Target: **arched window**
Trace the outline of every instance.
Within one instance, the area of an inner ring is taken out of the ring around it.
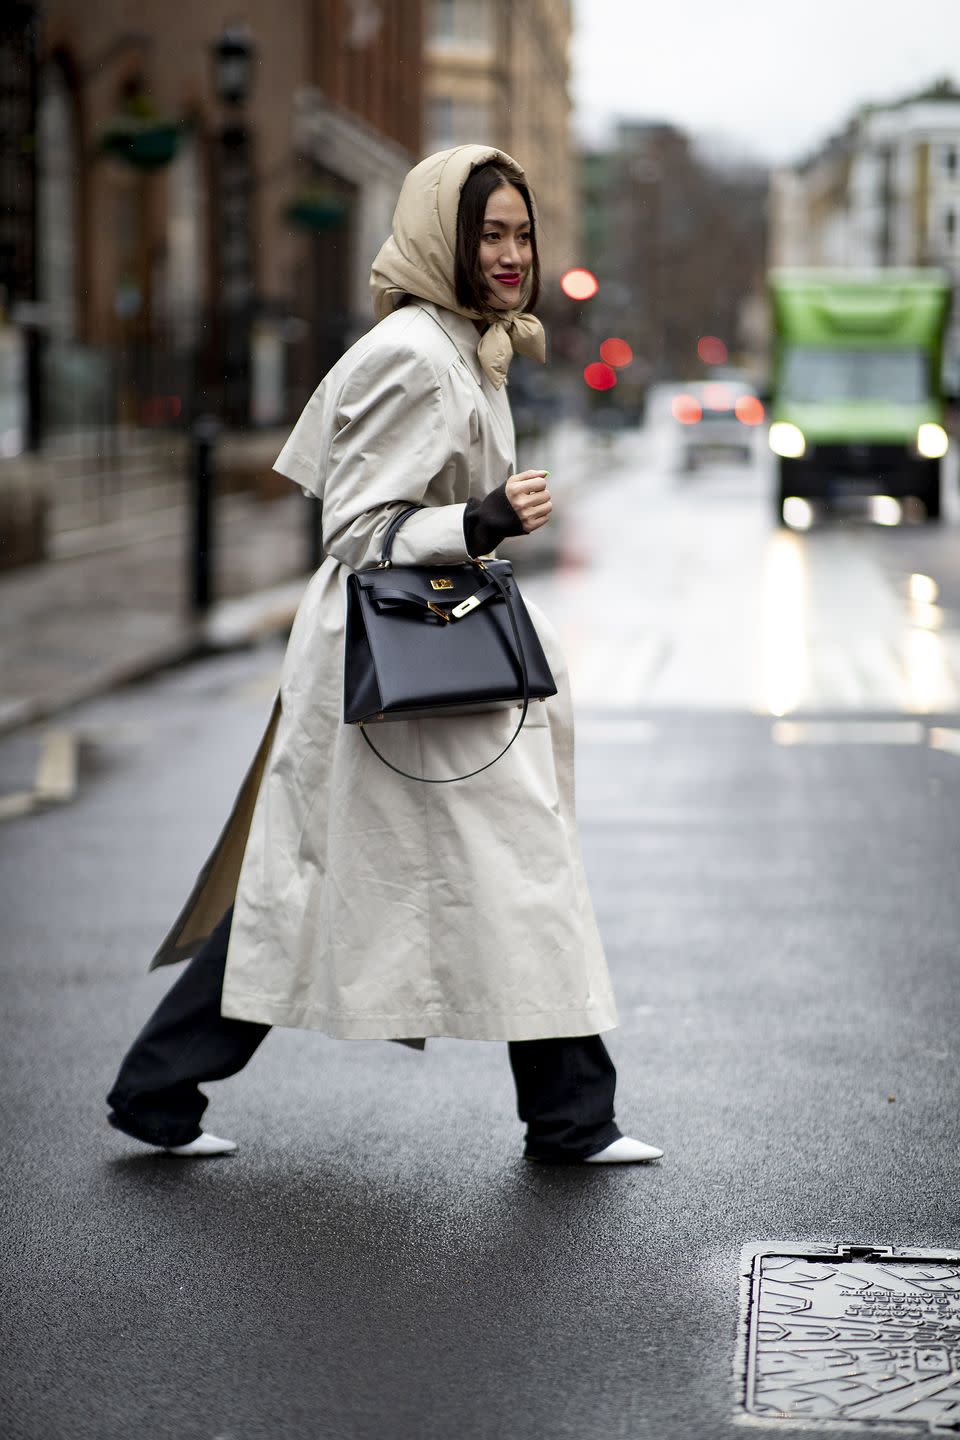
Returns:
[[[203,155],[198,132],[193,128],[186,135],[167,173],[168,216],[167,225],[166,318],[175,349],[191,349],[197,342],[199,326],[207,303],[207,258],[208,234],[207,189],[203,172]]]
[[[74,341],[76,330],[77,250],[79,155],[76,109],[72,92],[62,64],[55,58],[43,67],[40,79],[38,126],[38,297],[46,305],[49,337],[53,343],[65,344]]]

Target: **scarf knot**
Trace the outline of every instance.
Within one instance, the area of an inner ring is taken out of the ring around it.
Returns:
[[[545,338],[543,328],[536,316],[526,313],[517,313],[493,319],[481,338],[478,347],[478,356],[481,366],[496,388],[500,388],[506,379],[513,352],[519,353],[543,363],[545,359]]]

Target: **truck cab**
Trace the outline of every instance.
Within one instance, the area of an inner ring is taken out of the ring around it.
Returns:
[[[778,461],[774,497],[777,522],[783,523],[784,505],[792,496],[832,505],[854,496],[914,497],[922,503],[928,521],[938,521],[941,511],[941,462],[948,449],[942,381],[942,350],[951,294],[949,279],[938,270],[880,270],[872,272],[812,270],[775,270],[770,275],[774,344],[769,443]]]

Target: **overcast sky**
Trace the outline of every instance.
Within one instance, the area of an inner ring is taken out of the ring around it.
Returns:
[[[736,0],[574,0],[573,84],[576,129],[582,140],[601,144],[616,118],[664,119],[699,136],[726,142],[763,160],[786,162],[797,159],[841,126],[860,102],[896,98],[947,73],[960,84],[960,0]]]

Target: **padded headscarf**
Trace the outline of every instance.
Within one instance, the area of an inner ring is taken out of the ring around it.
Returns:
[[[474,169],[494,161],[509,175],[525,183],[525,173],[513,158],[498,149],[475,145],[464,145],[428,156],[408,173],[401,189],[393,220],[393,231],[374,260],[370,281],[375,313],[379,320],[389,315],[402,295],[411,295],[488,325],[478,344],[478,358],[484,372],[498,389],[504,384],[514,350],[542,362],[545,358],[545,337],[540,321],[523,309],[529,297],[531,285],[529,274],[522,283],[519,308],[509,311],[468,309],[460,305],[456,297],[455,264],[458,212],[462,187]]]

